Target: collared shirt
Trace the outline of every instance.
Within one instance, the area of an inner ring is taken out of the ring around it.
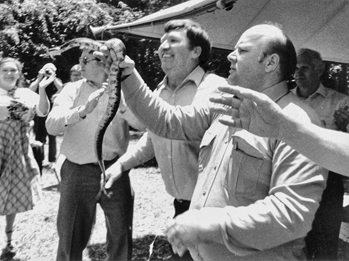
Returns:
[[[334,114],[335,111],[346,106],[349,106],[349,96],[339,92],[323,86],[321,83],[320,85],[316,92],[315,92],[307,98],[303,98],[298,95],[299,91],[298,86],[291,91],[296,95],[302,100],[315,110],[319,117],[323,126],[328,129],[336,130],[338,129],[335,123]],[[347,130],[349,131],[349,126],[347,126]]]
[[[118,160],[123,165],[125,169],[129,169],[147,161],[155,156],[161,172],[167,192],[172,196],[178,199],[191,200],[192,195],[196,184],[198,171],[199,141],[193,141],[173,140],[160,137],[148,130],[140,140],[134,150],[130,150]],[[158,96],[171,105],[179,106],[183,106],[199,102],[207,101],[213,91],[221,84],[227,83],[224,79],[213,74],[206,74],[202,68],[198,66],[191,72],[174,91],[167,84],[167,76],[153,93]]]
[[[69,160],[77,164],[96,163],[97,159],[94,149],[95,135],[98,126],[106,110],[108,103],[108,96],[105,92],[100,98],[98,104],[92,113],[88,114],[85,119],[80,118],[78,110],[80,106],[86,103],[90,94],[98,89],[84,79],[79,81],[68,84],[55,99],[52,110],[49,114],[46,123],[46,128],[51,135],[57,135],[64,132],[64,137],[61,145],[60,152]],[[103,143],[103,160],[110,160],[125,153],[129,142],[129,127],[126,121],[123,117],[122,113],[118,112],[108,127],[104,136]]]
[[[220,235],[219,243],[200,242],[196,247],[190,249],[193,258],[200,260],[293,260],[304,258],[304,238],[311,228],[312,222],[324,189],[326,185],[327,171],[321,168],[280,140],[263,138],[253,135],[246,131],[225,126],[218,122],[218,116],[211,113],[207,105],[179,107],[172,108],[161,101],[154,98],[136,72],[126,80],[124,90],[127,102],[133,109],[135,115],[146,120],[147,127],[158,135],[173,139],[196,140],[201,140],[199,162],[199,173],[198,180],[191,203],[191,208],[199,209],[209,207],[214,211],[218,208],[225,213],[220,219],[215,220],[219,229],[216,234]],[[268,89],[265,93],[280,105],[285,113],[292,113],[319,123],[315,112],[287,90],[287,83],[283,82]]]

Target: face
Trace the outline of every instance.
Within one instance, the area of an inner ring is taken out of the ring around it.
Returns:
[[[231,63],[228,80],[229,83],[233,85],[238,85],[247,88],[253,89],[257,89],[262,80],[262,76],[264,75],[264,65],[263,60],[261,57],[262,52],[265,48],[266,44],[263,35],[257,30],[251,28],[244,33],[240,38],[237,43],[233,52],[228,55],[228,59]]]
[[[81,79],[82,79],[81,72],[77,71],[72,71],[70,74],[70,81],[73,82],[77,81]]]
[[[318,68],[310,59],[303,55],[299,55],[298,57],[297,55],[297,65],[296,70],[294,76],[297,84],[301,90],[301,92],[311,94],[316,91],[319,86],[321,73],[320,73]]]
[[[81,75],[88,80],[95,82],[96,80],[101,78],[101,75],[105,75],[102,69],[97,66],[97,61],[95,57],[87,50],[84,50],[81,55],[79,59],[79,63],[81,67]]]
[[[6,90],[10,90],[14,88],[15,87],[17,82],[20,77],[20,73],[15,63],[10,61],[3,63],[0,67],[0,87]]]
[[[166,74],[171,73],[182,72],[187,68],[191,70],[193,65],[197,63],[198,55],[196,49],[190,50],[189,40],[184,29],[178,30],[173,30],[163,35],[160,46],[158,50],[158,54],[161,62],[161,66],[163,70]]]

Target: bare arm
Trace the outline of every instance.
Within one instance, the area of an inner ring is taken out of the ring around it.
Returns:
[[[42,78],[39,82],[38,87],[39,85],[39,102],[38,106],[41,113],[45,116],[47,115],[50,109],[50,103],[48,97],[46,93],[46,88],[52,81],[55,76],[53,75],[52,75],[48,78]]]
[[[40,71],[37,78],[30,84],[29,89],[35,92],[36,92],[39,86],[40,81],[43,79],[43,74],[40,72],[42,71]]]
[[[58,91],[56,92],[58,93],[62,90],[63,86],[63,84],[61,80],[59,78],[55,77],[53,81],[54,84]]]
[[[345,176],[349,177],[349,135],[343,132],[322,128],[313,124],[303,124],[298,122],[294,119],[286,117],[282,119],[282,130],[279,138],[289,144],[301,153],[321,166]]]
[[[213,102],[218,104],[211,109],[215,112],[230,116],[220,121],[224,124],[245,129],[254,134],[261,136],[281,139],[282,140],[307,157],[323,167],[349,177],[349,135],[346,133],[325,129],[303,120],[296,116],[285,115],[276,103],[275,103],[264,94],[247,89],[235,86],[219,87],[223,94],[219,97],[217,96],[210,99]],[[238,99],[232,95],[239,97]]]

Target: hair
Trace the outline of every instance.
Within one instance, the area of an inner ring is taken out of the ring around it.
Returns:
[[[190,49],[197,47],[201,47],[202,50],[199,59],[199,63],[201,66],[206,64],[209,59],[211,50],[211,42],[207,33],[201,26],[201,25],[189,19],[179,19],[175,20],[172,20],[166,23],[164,28],[165,34],[173,30],[178,30],[182,29],[186,30],[186,34],[189,40]]]
[[[306,48],[300,48],[297,53],[297,57],[300,56],[306,57],[312,64],[313,65],[317,68],[320,66],[323,66],[323,61],[320,53],[314,50]]]
[[[274,40],[270,41],[266,48],[267,49],[263,52],[263,56],[274,54],[274,53],[278,55],[280,59],[280,74],[281,80],[290,80],[294,74],[297,64],[297,57],[294,45],[288,36],[284,32],[280,26],[276,24],[266,23],[279,29],[283,37],[275,37]]]
[[[5,58],[0,58],[0,68],[4,63],[9,62],[13,62],[16,66],[19,72],[19,76],[20,76],[16,83],[16,87],[19,87],[22,83],[23,78],[22,71],[22,65],[19,60],[11,57],[3,57]]]
[[[75,65],[71,67],[70,72],[71,73],[74,71],[81,72],[81,66],[79,64],[75,64]]]
[[[56,67],[53,63],[48,63],[44,65],[43,68],[45,70],[50,69],[56,72],[57,68]]]

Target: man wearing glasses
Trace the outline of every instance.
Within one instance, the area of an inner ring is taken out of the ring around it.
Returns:
[[[49,133],[55,135],[64,132],[61,148],[61,152],[66,158],[61,169],[61,194],[57,222],[59,240],[57,260],[82,260],[82,253],[89,240],[95,216],[97,202],[101,205],[106,219],[107,235],[107,260],[131,260],[132,248],[132,229],[133,195],[128,172],[124,173],[120,179],[110,188],[111,196],[107,197],[104,193],[97,201],[96,197],[100,189],[100,183],[101,171],[94,152],[94,144],[96,129],[108,106],[108,97],[101,85],[107,81],[108,75],[98,65],[98,61],[93,55],[93,50],[83,50],[80,60],[81,72],[84,79],[68,84],[56,98],[52,110],[47,119],[46,125]],[[106,167],[115,162],[127,149],[129,141],[129,123],[133,127],[138,128],[136,119],[125,106],[118,112],[107,129],[104,136],[103,151],[103,157]]]

